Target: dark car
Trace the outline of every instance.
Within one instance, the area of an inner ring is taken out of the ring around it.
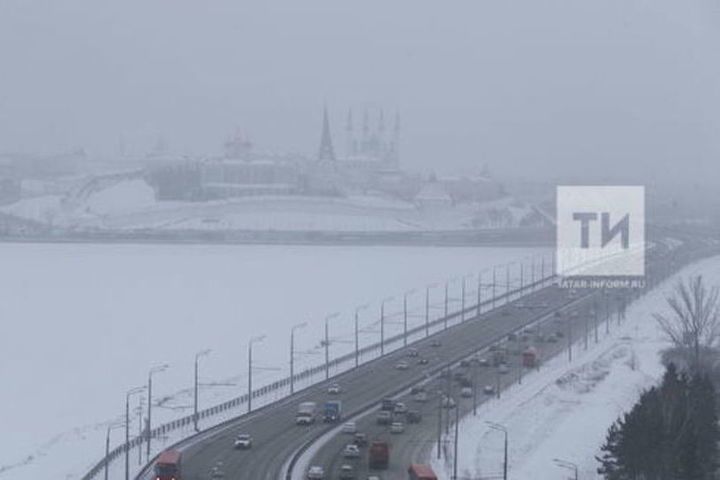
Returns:
[[[406,422],[409,424],[413,424],[420,423],[422,419],[422,415],[419,411],[415,410],[409,410],[406,415]]]

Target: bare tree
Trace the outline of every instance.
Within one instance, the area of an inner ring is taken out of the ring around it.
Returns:
[[[678,350],[685,355],[688,365],[697,371],[701,368],[701,357],[703,349],[708,349],[714,346],[720,333],[720,307],[719,298],[720,292],[717,287],[708,287],[705,283],[702,276],[689,277],[688,282],[679,281],[675,287],[672,295],[666,299],[671,311],[667,314],[653,314],[661,328]]]

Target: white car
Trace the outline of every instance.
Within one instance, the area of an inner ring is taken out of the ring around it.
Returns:
[[[442,404],[443,408],[445,408],[450,409],[455,408],[456,404],[455,400],[452,397],[444,396],[442,400]]]
[[[466,398],[471,398],[473,395],[473,389],[469,387],[463,387],[460,392],[461,397]]]
[[[347,444],[344,449],[342,454],[344,458],[359,458],[361,453],[359,447],[355,444]]]
[[[410,367],[409,366],[408,362],[402,361],[401,361],[396,364],[396,369],[401,370],[406,370]]]
[[[486,385],[483,390],[486,395],[493,395],[495,392],[495,387],[492,385]]]
[[[404,432],[404,423],[400,422],[393,422],[390,427],[390,432],[393,434],[399,434]]]
[[[323,480],[324,478],[324,471],[323,467],[319,466],[311,466],[308,471],[307,475],[307,479],[310,480]]]
[[[339,384],[336,383],[329,386],[327,392],[328,394],[335,395],[342,393],[342,389]]]
[[[234,441],[234,449],[251,449],[253,441],[251,436],[248,434],[239,434]]]
[[[400,402],[396,402],[394,408],[394,413],[397,414],[405,414],[408,410],[408,408],[404,403]]]
[[[500,364],[498,367],[498,373],[501,374],[505,374],[509,373],[509,367],[505,364]]]
[[[422,391],[417,393],[416,393],[413,398],[415,402],[423,403],[427,402],[428,398],[428,396],[426,392]]]
[[[343,424],[342,429],[342,433],[349,434],[355,434],[357,431],[357,427],[356,422],[347,422]]]

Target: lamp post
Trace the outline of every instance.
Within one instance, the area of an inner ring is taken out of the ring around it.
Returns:
[[[425,306],[425,337],[429,336],[430,312],[430,292],[431,288],[436,287],[438,284],[431,284],[426,287]]]
[[[387,297],[381,301],[380,324],[380,355],[383,356],[384,354],[385,324],[385,303],[393,299],[393,297]]]
[[[508,304],[510,300],[510,266],[516,262],[512,262],[507,264],[506,265],[506,282],[505,299],[505,303]]]
[[[553,459],[556,465],[562,468],[568,469],[574,472],[574,480],[578,480],[579,476],[578,475],[578,465],[572,462],[555,458],[557,459]]]
[[[415,288],[404,293],[403,298],[403,346],[406,347],[408,338],[408,315],[407,302],[408,296],[413,294],[416,292]]]
[[[324,326],[324,336],[325,358],[325,378],[329,380],[329,347],[330,343],[329,334],[329,321],[335,318],[340,314],[336,312],[325,317]]]
[[[253,354],[252,356],[253,348],[253,344],[261,342],[265,339],[265,335],[264,335],[251,338],[248,343],[248,389],[247,393],[248,397],[248,413],[252,412],[252,380],[253,370],[252,366]]]
[[[494,309],[496,305],[496,271],[497,267],[495,264],[493,267],[492,273],[493,271],[492,278],[492,308]]]
[[[448,312],[449,304],[449,280],[445,282],[444,293],[445,291],[444,306],[444,328],[447,328],[448,323],[448,319],[447,319],[449,311]]]
[[[354,318],[354,323],[355,357],[355,367],[357,368],[359,365],[359,315],[360,311],[365,310],[369,306],[366,304],[356,308]]]
[[[508,435],[507,428],[500,424],[492,422],[485,422],[489,427],[495,430],[503,432],[504,436],[504,449],[503,472],[503,480],[507,480],[508,470]]]
[[[124,424],[120,423],[114,424],[109,424],[107,428],[106,434],[105,447],[104,473],[104,480],[108,480],[109,472],[109,458],[110,448],[110,431],[114,430],[124,426]]]
[[[198,384],[199,374],[199,359],[203,357],[208,355],[212,351],[209,349],[207,349],[196,353],[195,357],[194,366],[194,409],[193,418],[194,428],[196,432],[199,432],[198,423],[198,390],[199,382]]]
[[[148,395],[147,414],[146,437],[147,440],[146,445],[146,455],[149,462],[151,449],[152,409],[152,378],[155,373],[159,373],[165,371],[170,366],[167,364],[163,364],[158,366],[154,367],[149,370],[148,377],[147,393]]]
[[[129,480],[129,460],[130,440],[129,436],[130,416],[130,397],[146,390],[146,386],[141,386],[129,390],[126,392],[125,415],[125,480]]]
[[[303,322],[295,325],[291,327],[290,346],[290,394],[292,395],[294,392],[294,361],[295,353],[294,342],[295,334],[296,330],[303,328],[307,326],[307,322]]]

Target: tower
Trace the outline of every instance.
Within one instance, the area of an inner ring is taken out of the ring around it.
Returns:
[[[326,106],[324,107],[323,114],[323,122],[321,138],[318,154],[318,162],[327,162],[334,163],[336,159],[333,147],[328,115]]]

